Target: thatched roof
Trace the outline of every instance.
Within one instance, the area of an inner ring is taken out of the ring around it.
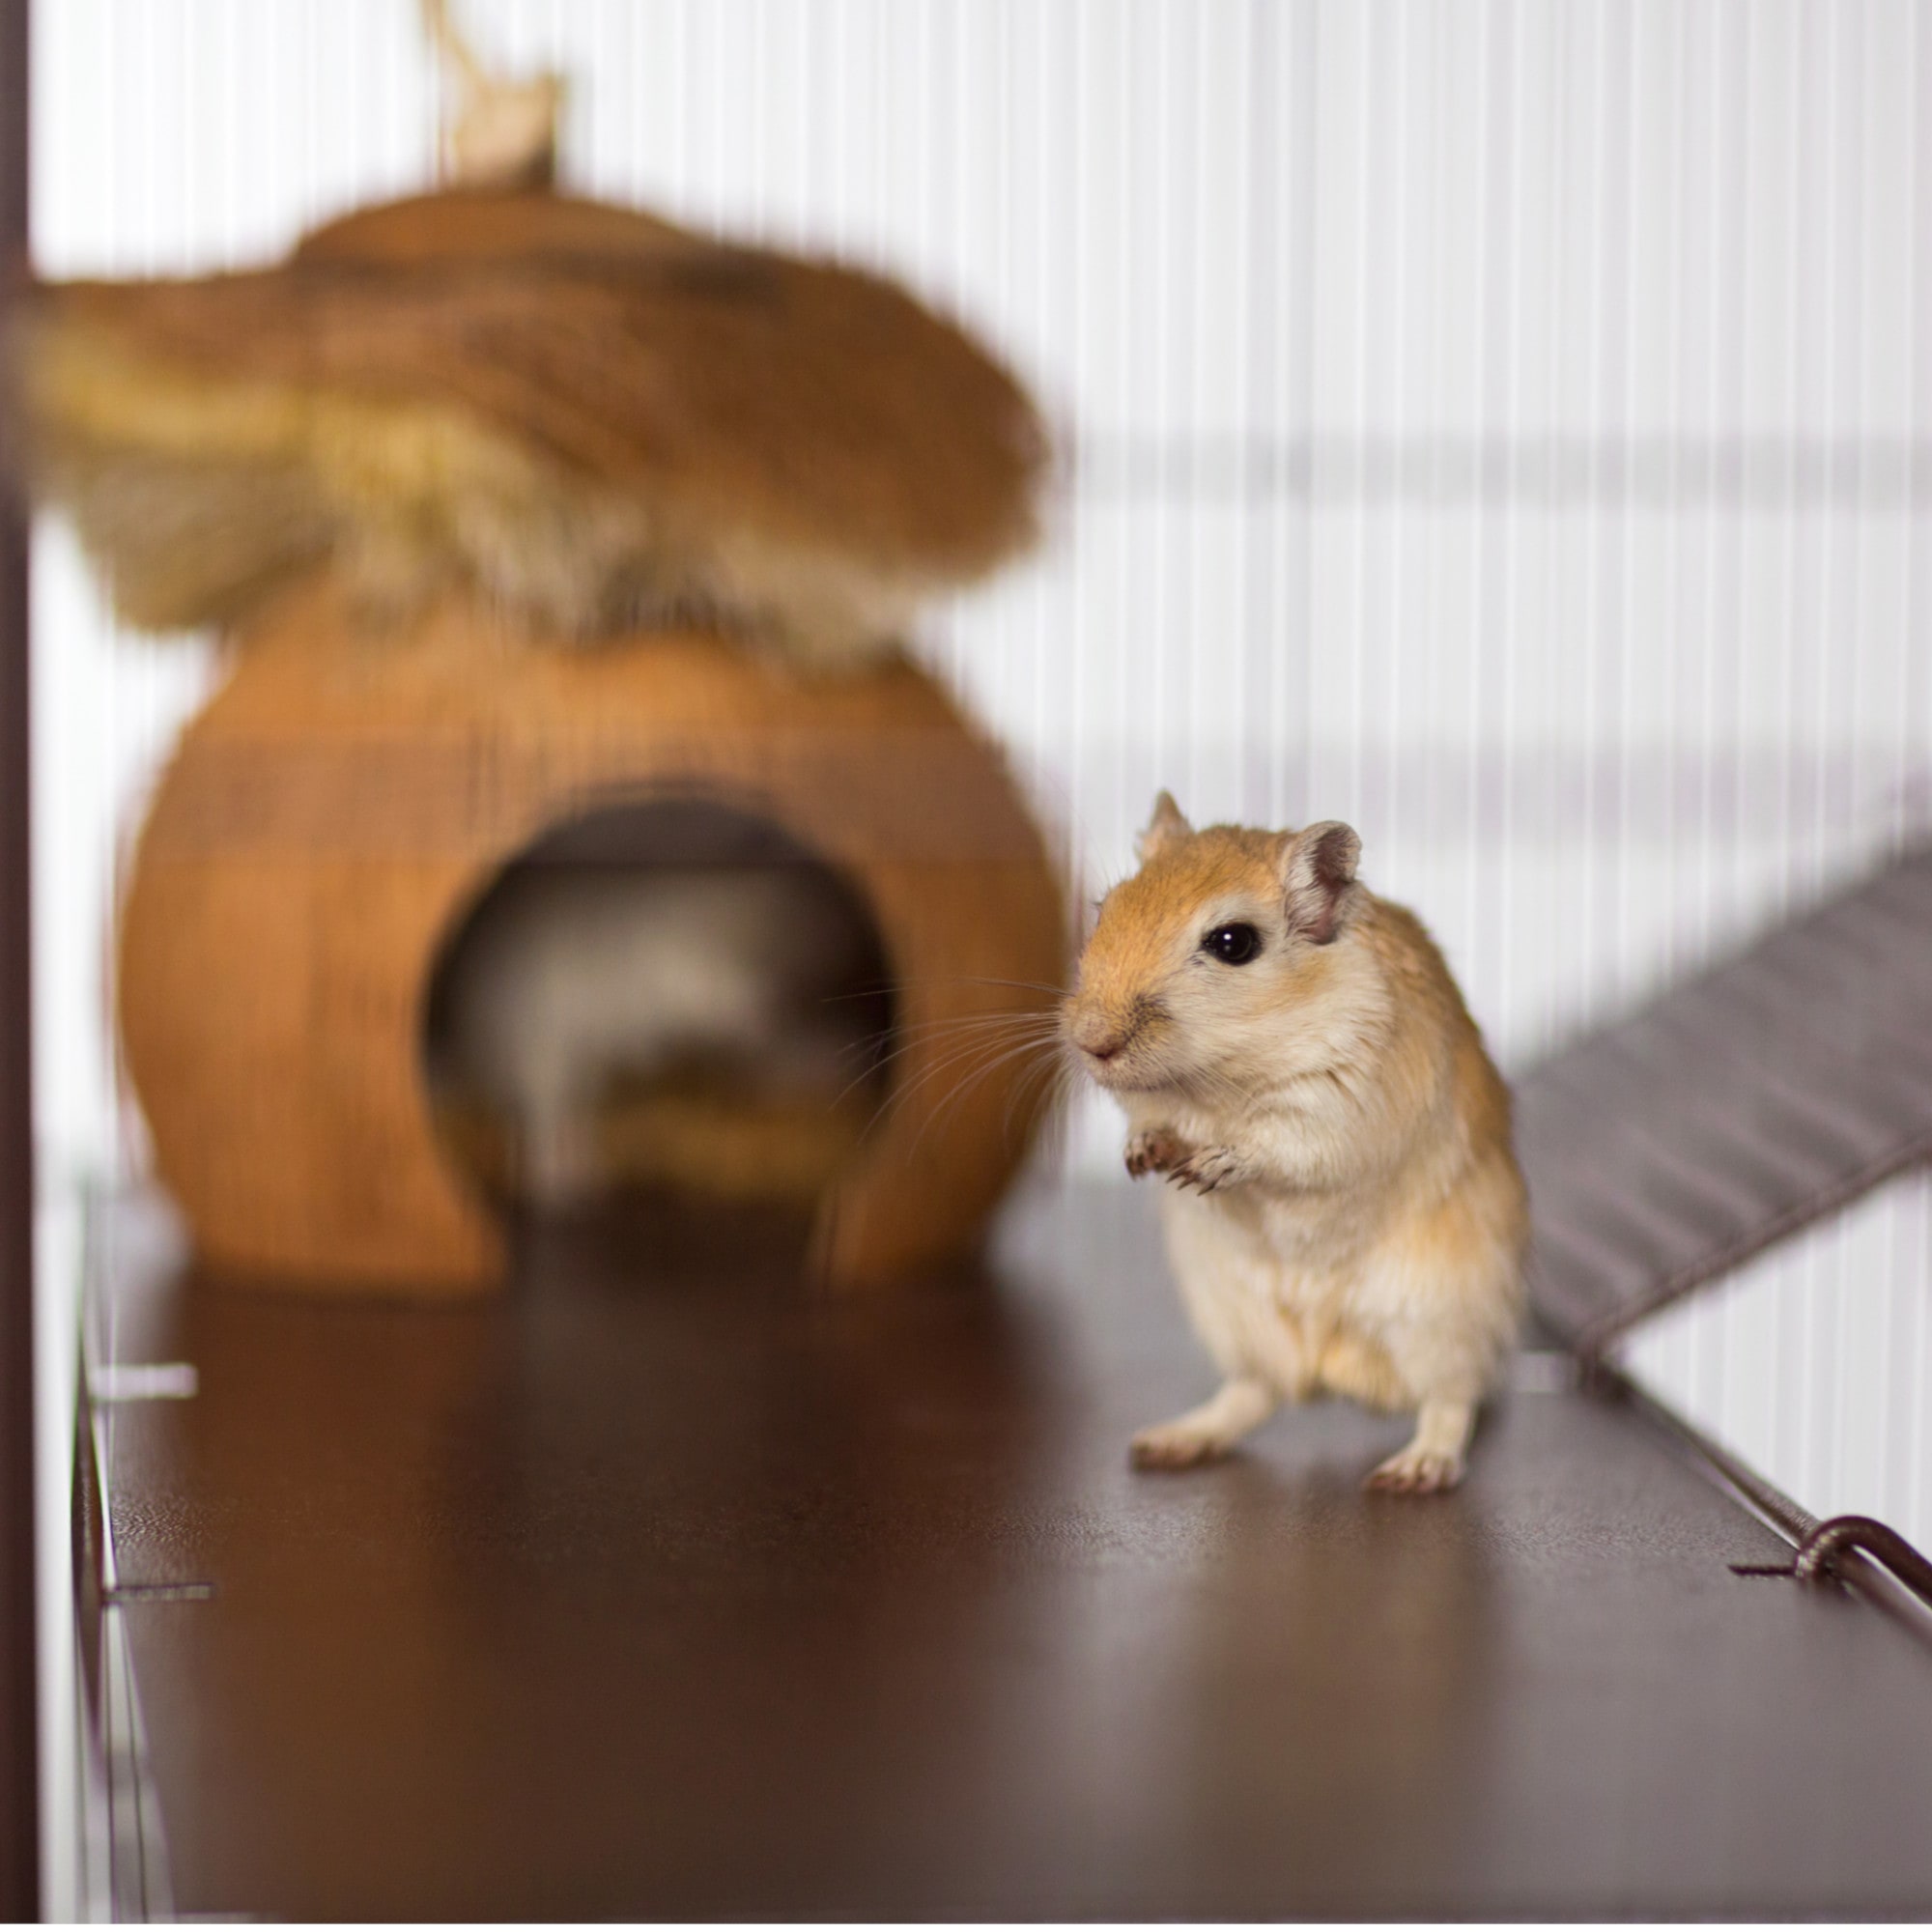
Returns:
[[[357,213],[310,234],[281,266],[188,281],[40,283],[22,306],[18,338],[31,465],[43,492],[71,509],[129,619],[156,628],[242,622],[265,592],[327,561],[343,569],[378,604],[466,582],[539,632],[592,638],[670,614],[705,617],[827,661],[867,654],[901,632],[919,600],[978,579],[1030,541],[1046,440],[1027,395],[982,348],[887,280],[841,267],[722,244],[640,213],[548,193],[463,190],[417,197]]]

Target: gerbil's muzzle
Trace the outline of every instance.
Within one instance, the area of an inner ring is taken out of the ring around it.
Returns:
[[[1063,1025],[1066,1038],[1098,1068],[1107,1066],[1132,1047],[1152,1015],[1148,1002],[1137,999],[1124,1014],[1109,1010],[1103,1004],[1076,1001],[1068,1004]]]
[[[1117,1029],[1111,1020],[1098,1014],[1083,1016],[1069,1027],[1068,1036],[1079,1049],[1089,1057],[1103,1064],[1116,1058],[1127,1045],[1131,1035]]]

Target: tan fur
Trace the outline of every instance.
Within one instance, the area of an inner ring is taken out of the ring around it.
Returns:
[[[1527,1202],[1511,1145],[1510,1100],[1439,952],[1419,921],[1354,879],[1355,835],[1335,824],[1281,834],[1217,825],[1196,834],[1163,794],[1142,842],[1143,867],[1105,898],[1063,1017],[1067,1038],[1129,1117],[1128,1169],[1167,1177],[1161,1205],[1170,1256],[1192,1321],[1227,1380],[1208,1405],[1135,1438],[1138,1463],[1174,1467],[1223,1452],[1279,1404],[1330,1391],[1380,1408],[1418,1410],[1416,1439],[1371,1477],[1380,1487],[1425,1492],[1459,1480],[1476,1407],[1509,1350],[1520,1319]],[[1264,943],[1256,960],[1232,966],[1202,950],[1206,934],[1236,922],[1254,925]]]
[[[893,647],[923,600],[976,580],[1030,542],[1046,442],[1025,392],[973,342],[889,282],[843,268],[720,244],[651,216],[549,194],[455,191],[363,212],[312,235],[282,268],[182,282],[41,285],[16,319],[15,355],[32,469],[42,493],[70,508],[129,619],[157,629],[241,621],[290,577],[333,560],[376,606],[411,608],[451,586],[471,586],[541,633],[591,639],[678,615],[765,640],[816,667],[867,662]]]

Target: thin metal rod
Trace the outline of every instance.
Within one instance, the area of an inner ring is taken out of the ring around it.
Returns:
[[[1799,1581],[1811,1582],[1842,1577],[1846,1571],[1845,1551],[1857,1550],[1882,1564],[1902,1583],[1932,1605],[1932,1561],[1889,1526],[1872,1518],[1843,1515],[1819,1524],[1800,1545],[1793,1565],[1793,1575]]]
[[[1868,1519],[1845,1518],[1823,1523],[1616,1369],[1601,1362],[1586,1365],[1588,1387],[1625,1405],[1663,1436],[1675,1451],[1793,1548],[1792,1576],[1812,1581],[1811,1572],[1824,1572],[1892,1616],[1922,1641],[1932,1645],[1932,1596],[1919,1593],[1926,1559],[1895,1533]],[[1899,1569],[1889,1558],[1902,1548],[1919,1567]],[[1861,1532],[1866,1528],[1883,1532],[1883,1546]]]
[[[34,1444],[33,1208],[29,920],[27,547],[24,512],[10,494],[0,494],[0,1919],[27,1920],[40,1915]],[[0,0],[0,298],[25,267],[28,234],[28,0]]]

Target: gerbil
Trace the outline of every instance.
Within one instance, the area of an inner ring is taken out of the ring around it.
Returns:
[[[1331,1392],[1419,1418],[1411,1442],[1370,1474],[1370,1487],[1421,1493],[1450,1488],[1461,1478],[1479,1403],[1508,1354],[1520,1321],[1528,1203],[1511,1143],[1510,1099],[1437,949],[1417,918],[1357,881],[1358,835],[1333,820],[1294,833],[1214,826],[1196,833],[1164,791],[1139,842],[1140,869],[1105,897],[1062,1019],[1075,1056],[1128,1115],[1128,1172],[1162,1175],[1165,1240],[1186,1310],[1225,1380],[1206,1404],[1133,1438],[1136,1466],[1172,1469],[1222,1455],[1283,1403]]]
[[[864,1074],[865,1024],[860,1007],[836,997],[850,981],[859,952],[849,911],[827,882],[804,866],[633,867],[547,862],[508,873],[477,910],[440,994],[433,1028],[433,1058],[443,1089],[472,1094],[505,1121],[514,1148],[520,1196],[541,1206],[564,1206],[606,1182],[596,1133],[596,1109],[615,1078],[656,1075],[680,1061],[709,1062],[735,1086],[768,1095],[830,1095]]]

